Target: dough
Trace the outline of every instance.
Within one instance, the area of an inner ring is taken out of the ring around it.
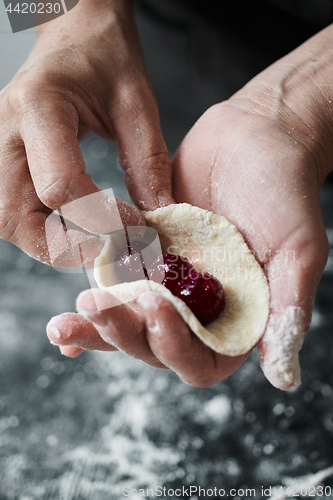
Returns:
[[[188,258],[194,267],[201,272],[207,272],[220,279],[225,292],[226,308],[218,319],[204,327],[185,304],[162,285],[146,280],[112,285],[112,278],[106,272],[108,259],[112,253],[112,242],[108,239],[101,254],[95,261],[95,278],[100,288],[107,288],[118,298],[127,302],[150,289],[162,294],[170,300],[194,333],[207,345],[218,353],[233,356],[244,354],[254,347],[264,333],[269,313],[269,294],[268,285],[264,272],[252,254],[238,230],[223,217],[191,205],[183,203],[168,206],[143,214],[148,225],[157,230],[163,251],[181,255]]]

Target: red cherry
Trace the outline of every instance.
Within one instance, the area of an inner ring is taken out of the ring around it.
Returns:
[[[203,274],[196,271],[187,259],[178,255],[168,253],[158,256],[148,270],[147,270],[142,259],[141,251],[145,249],[146,245],[140,241],[135,241],[134,243],[123,248],[117,254],[118,259],[115,264],[118,277],[123,282],[132,282],[143,278],[143,276],[155,282],[161,283],[186,304],[202,324],[206,324],[211,322],[218,318],[225,308],[225,299],[223,287],[217,278],[207,273]]]
[[[212,275],[199,273],[195,275],[191,275],[187,276],[179,282],[174,294],[179,298],[184,301],[202,324],[207,324],[217,319],[223,311],[225,307],[225,297],[223,287],[219,280]]]
[[[192,266],[186,258],[178,255],[167,253],[165,253],[157,258],[149,269],[148,272],[149,279],[156,282],[161,283],[169,289],[173,294],[180,281],[193,270]]]

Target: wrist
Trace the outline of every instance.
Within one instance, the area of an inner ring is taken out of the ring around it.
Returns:
[[[57,49],[67,45],[79,44],[90,36],[97,37],[101,34],[106,33],[111,33],[112,27],[119,25],[123,27],[132,22],[132,9],[130,0],[80,0],[76,7],[64,15],[46,23],[39,25],[36,29],[38,34],[38,38],[36,46],[36,51],[47,49]]]
[[[295,142],[303,146],[312,155],[317,172],[317,177],[320,185],[332,170],[333,157],[333,54],[331,49],[333,42],[333,24],[315,36],[259,74],[231,98],[248,111],[261,114],[278,124],[280,128],[285,130]]]

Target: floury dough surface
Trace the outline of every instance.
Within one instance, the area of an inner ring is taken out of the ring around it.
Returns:
[[[165,207],[144,214],[147,224],[158,231],[163,252],[177,254],[188,258],[198,272],[207,272],[218,278],[223,285],[226,299],[226,307],[219,318],[204,328],[184,302],[174,296],[162,285],[142,280],[130,283],[113,284],[111,275],[108,271],[108,262],[112,253],[111,239],[107,241],[102,253],[95,263],[95,278],[101,288],[113,286],[109,289],[120,301],[134,299],[150,289],[167,297],[173,304],[194,333],[206,344],[217,352],[231,356],[244,354],[256,345],[264,332],[269,312],[269,294],[267,281],[262,269],[253,256],[237,229],[223,217],[191,205],[183,203]]]

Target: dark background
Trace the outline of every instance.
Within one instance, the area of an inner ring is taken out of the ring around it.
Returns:
[[[321,197],[330,246],[330,255],[317,297],[310,334],[301,353],[302,386],[285,393],[272,387],[261,373],[255,352],[240,370],[226,381],[207,389],[196,389],[183,384],[173,373],[151,368],[120,353],[85,353],[74,360],[66,359],[46,339],[45,326],[51,316],[75,308],[76,294],[89,285],[85,276],[58,273],[34,261],[6,242],[0,241],[0,500],[106,500],[123,498],[123,488],[153,488],[158,485],[170,487],[197,485],[203,488],[256,488],[259,500],[261,486],[316,484],[322,477],[322,484],[333,487],[333,373],[332,369],[333,221],[333,187],[327,181],[322,190]],[[329,20],[329,8],[324,19],[287,12],[281,2],[234,2],[217,18],[216,2],[193,2],[191,12],[186,1],[135,1],[140,34],[147,59],[147,64],[160,105],[163,128],[171,154],[194,122],[207,107],[228,97],[255,74],[316,31]],[[82,145],[88,170],[102,187],[112,186],[118,195],[126,198],[116,148],[111,144],[92,135]],[[7,31],[0,36],[9,40]]]

